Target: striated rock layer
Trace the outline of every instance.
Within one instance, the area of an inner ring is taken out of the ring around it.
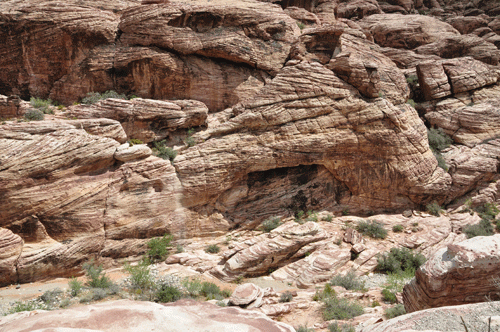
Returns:
[[[500,235],[484,237],[480,236],[455,244],[449,245],[445,248],[441,249],[431,256],[425,264],[417,271],[414,279],[404,287],[403,296],[404,305],[407,312],[412,312],[425,309],[450,305],[456,305],[479,302],[484,302],[486,298],[497,299],[498,287],[495,281],[500,277],[499,253]]]

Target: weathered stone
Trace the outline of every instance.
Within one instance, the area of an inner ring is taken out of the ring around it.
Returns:
[[[492,280],[500,276],[500,269],[498,257],[500,242],[500,235],[482,237],[480,236],[459,243],[451,245],[436,252],[416,273],[416,277],[404,288],[403,296],[406,312],[412,312],[429,308],[480,302],[484,302],[486,295],[495,299],[498,287]]]
[[[386,14],[380,14],[367,17],[360,21],[360,25],[371,32],[376,43],[382,46],[388,47],[399,48],[413,49],[419,46],[435,42],[447,36],[459,35],[458,31],[450,25],[430,16],[416,15]]]
[[[151,149],[146,145],[142,144],[138,144],[131,146],[127,143],[126,143],[118,147],[114,155],[114,158],[120,161],[124,162],[128,162],[133,160],[142,159],[150,156],[152,153]]]
[[[131,100],[109,99],[103,100],[91,105],[84,105],[70,106],[64,114],[69,117],[75,117],[80,119],[99,118],[106,118],[116,120],[120,122],[128,137],[138,139],[146,143],[160,140],[168,136],[170,132],[180,128],[189,128],[204,125],[208,113],[208,109],[203,103],[192,100],[164,101],[136,98]]]
[[[477,16],[456,16],[458,17],[453,17],[446,21],[450,24],[462,34],[468,34],[479,28],[488,26],[488,20],[483,17]]]
[[[2,285],[13,282],[17,282],[16,267],[17,261],[22,251],[23,245],[24,243],[21,237],[15,234],[11,231],[4,228],[0,228],[0,285]]]
[[[290,6],[285,9],[284,10],[285,13],[294,19],[303,22],[301,23],[312,24],[316,24],[320,25],[321,23],[319,19],[315,14],[308,11],[306,9],[293,6]]]
[[[254,301],[264,293],[261,288],[252,283],[244,283],[246,284],[239,285],[233,292],[229,300],[233,305],[248,305]]]
[[[78,329],[80,331],[122,331],[153,330],[161,332],[174,331],[201,330],[209,332],[227,332],[231,331],[244,332],[254,331],[259,332],[275,331],[280,332],[291,332],[295,330],[287,324],[274,321],[258,311],[248,310],[232,307],[223,308],[210,303],[191,300],[183,300],[170,304],[163,305],[151,302],[138,302],[127,300],[120,300],[56,311],[35,311],[27,313],[20,313],[6,317],[0,318],[0,327],[5,330],[16,332],[26,330],[44,330],[48,328],[52,331],[59,332]]]

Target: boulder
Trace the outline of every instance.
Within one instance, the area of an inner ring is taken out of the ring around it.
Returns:
[[[64,115],[71,118],[85,119],[100,118],[112,119],[120,122],[128,138],[132,138],[139,139],[146,143],[163,139],[169,136],[169,134],[177,129],[184,128],[188,128],[200,126],[205,124],[208,112],[207,106],[198,101],[190,100],[165,101],[137,98],[131,100],[109,99],[102,100],[92,105],[83,105],[70,106]]]
[[[24,242],[20,236],[15,234],[11,231],[4,228],[0,228],[0,284],[4,285],[14,281],[16,281],[16,265],[20,255],[22,251]]]
[[[48,311],[36,311],[14,314],[0,319],[0,326],[3,330],[15,332],[29,330],[38,330],[60,332],[72,330],[109,332],[114,331],[143,331],[152,330],[161,332],[174,331],[197,331],[201,330],[209,332],[248,332],[252,331],[261,332],[273,331],[280,332],[291,332],[295,331],[292,327],[286,324],[273,321],[264,314],[256,311],[230,307],[220,307],[210,303],[191,300],[182,300],[175,303],[165,305],[149,302],[141,302],[126,300],[118,300],[64,310]]]
[[[114,158],[120,161],[124,162],[128,162],[133,160],[142,159],[150,156],[152,153],[151,149],[147,145],[143,144],[138,144],[131,146],[127,143],[126,143],[118,147],[114,155]]]
[[[369,31],[373,36],[375,42],[380,45],[386,47],[413,49],[422,45],[436,42],[445,37],[450,36],[460,36],[459,32],[449,24],[430,16],[418,15],[384,14],[370,15],[359,22],[361,26]],[[425,54],[433,54],[432,52]]]
[[[262,296],[263,292],[261,288],[252,283],[244,283],[246,284],[239,285],[233,292],[230,298],[229,297],[229,302],[235,305],[241,306],[242,305],[248,305],[254,301],[261,296]]]
[[[453,17],[446,21],[450,24],[456,29],[463,35],[472,33],[476,29],[488,26],[488,21],[485,17],[477,16],[456,16],[458,17]]]
[[[499,255],[500,235],[478,236],[456,244],[452,244],[439,250],[417,271],[414,279],[404,287],[403,298],[406,311],[412,312],[429,308],[480,302],[484,302],[487,296],[494,300],[498,297],[498,286],[495,280],[500,277]]]

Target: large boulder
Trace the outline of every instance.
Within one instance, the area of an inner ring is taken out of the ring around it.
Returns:
[[[124,331],[157,331],[161,332],[176,331],[241,332],[266,332],[270,331],[283,332],[291,332],[295,331],[292,327],[286,324],[274,321],[262,313],[256,311],[230,307],[223,308],[210,303],[191,300],[182,300],[172,304],[165,305],[149,302],[139,302],[127,300],[119,300],[69,309],[53,311],[36,311],[20,313],[0,318],[0,330],[15,332],[30,330],[62,332],[71,331],[97,331],[101,332]]]
[[[414,279],[404,287],[403,296],[404,305],[407,312],[412,312],[429,308],[480,302],[484,302],[487,298],[498,299],[498,285],[494,280],[500,277],[499,251],[500,243],[500,234],[486,237],[481,236],[448,246],[439,250],[417,271]]]

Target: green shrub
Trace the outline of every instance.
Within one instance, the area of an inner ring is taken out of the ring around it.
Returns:
[[[305,28],[305,24],[301,22],[297,22],[297,25],[301,31],[302,30]]]
[[[403,225],[397,224],[399,225],[394,225],[392,229],[393,232],[402,232],[404,229]]]
[[[183,247],[184,246],[178,245],[176,247],[176,253],[183,253],[185,251]]]
[[[370,237],[377,239],[377,238],[381,239],[385,239],[387,237],[387,233],[388,233],[380,223],[376,221],[370,221],[368,222],[364,221],[360,221],[357,227],[356,228],[359,232]]]
[[[293,300],[293,296],[291,292],[289,291],[285,291],[287,292],[282,293],[280,297],[279,302],[283,303],[287,302],[291,302]]]
[[[430,148],[434,151],[441,151],[449,147],[453,141],[441,128],[435,129],[436,128],[431,128],[429,129],[428,130],[428,139]]]
[[[101,100],[109,98],[122,99],[127,99],[126,95],[117,93],[116,91],[110,90],[101,94],[97,92],[91,92],[87,93],[87,96],[82,99],[81,104],[86,104],[88,105],[93,104]]]
[[[148,264],[147,260],[143,260],[137,265],[133,266],[127,263],[124,265],[124,269],[130,274],[130,283],[133,289],[140,290],[143,292],[145,292],[154,288],[154,278],[151,274]]]
[[[220,247],[218,245],[214,244],[210,245],[204,250],[208,253],[212,253],[214,254],[220,252]]]
[[[220,289],[216,284],[209,282],[203,282],[201,286],[200,294],[205,297],[209,298],[213,296],[218,296],[216,295],[222,296],[222,293]]]
[[[425,262],[425,258],[422,254],[418,253],[414,253],[410,250],[406,248],[391,248],[390,252],[382,254],[377,257],[377,265],[376,270],[380,272],[387,273],[401,273],[405,271],[409,272],[411,271],[415,271]]]
[[[331,332],[355,332],[355,328],[351,325],[349,324],[345,324],[339,325],[338,322],[334,322],[328,326],[328,331]]]
[[[196,141],[195,140],[192,136],[188,136],[185,140],[185,142],[188,147],[192,147],[192,146],[196,145]]]
[[[495,218],[498,214],[500,212],[494,203],[486,203],[482,205],[474,208],[474,209],[479,215],[482,219],[490,220],[491,221],[495,219]]]
[[[407,270],[396,273],[388,272],[387,277],[386,288],[394,292],[402,292],[404,287],[415,275],[415,270],[413,269],[409,269]]]
[[[353,301],[343,298],[340,299],[336,297],[330,297],[323,300],[325,306],[323,310],[323,318],[326,320],[330,320],[334,319],[339,320],[346,320],[363,314],[363,307],[359,304]]]
[[[436,202],[435,201],[431,203],[426,205],[426,209],[428,213],[439,217],[442,210],[441,206]]]
[[[44,100],[40,98],[31,97],[30,100],[30,102],[31,106],[45,114],[52,114],[53,112],[50,108],[51,104],[52,105],[52,99]]]
[[[382,291],[383,300],[390,303],[395,303],[397,302],[397,298],[395,293],[390,291],[389,289],[385,288]]]
[[[85,271],[87,278],[86,285],[90,287],[95,288],[105,289],[111,287],[112,281],[103,274],[103,269],[102,265],[96,266],[91,260],[91,262],[83,264],[83,268]]]
[[[170,248],[171,244],[170,244],[173,239],[171,235],[166,234],[161,238],[154,238],[148,241],[147,245],[149,249],[147,252],[147,260],[152,263],[165,260],[169,253]]]
[[[410,75],[410,76],[406,78],[407,83],[412,84],[417,83],[418,81],[418,76],[416,75]]]
[[[130,145],[131,146],[135,145],[144,144],[142,140],[134,138],[133,138],[128,141]]]
[[[343,287],[347,290],[360,290],[364,289],[364,284],[354,272],[355,271],[349,271],[348,273],[344,275],[340,275],[340,274],[335,276],[330,280],[329,284],[333,286],[339,286]]]
[[[44,120],[44,113],[38,110],[28,110],[24,115],[25,118],[30,121],[39,121]]]
[[[333,218],[334,217],[330,214],[329,214],[325,217],[323,217],[323,220],[328,222],[332,222]]]
[[[408,99],[406,103],[413,107],[414,109],[416,105],[416,104],[413,99]]]
[[[307,325],[301,325],[297,327],[295,327],[293,328],[297,331],[295,332],[315,332],[315,330],[311,328],[308,328]]]
[[[438,167],[439,167],[446,171],[447,172],[449,168],[448,167],[444,158],[441,153],[442,152],[437,151],[433,151],[433,155],[434,155],[438,163]]]
[[[156,156],[163,159],[172,161],[173,162],[175,158],[177,155],[177,151],[169,147],[165,146],[166,142],[165,140],[161,140],[163,141],[153,143],[154,145],[153,151]]]
[[[317,222],[318,220],[318,218],[317,213],[311,210],[307,211],[307,216],[306,221],[310,221]]]
[[[16,301],[7,311],[8,314],[12,314],[14,313],[26,311],[41,310],[46,310],[50,309],[45,305],[46,304],[40,303],[36,300],[31,300],[27,301]]]
[[[337,295],[336,294],[335,290],[331,288],[331,285],[327,283],[323,289],[324,290],[320,291],[317,289],[315,294],[313,297],[313,301],[321,301],[324,299],[331,297],[335,297]]]
[[[494,231],[493,227],[491,223],[488,219],[482,219],[478,224],[470,225],[464,227],[463,230],[465,234],[466,234],[468,238],[472,238],[478,236],[489,236],[494,235]]]
[[[111,294],[105,289],[101,288],[91,288],[89,291],[80,298],[80,302],[83,303],[87,303],[93,301],[97,301],[106,298],[106,297]]]
[[[261,227],[264,232],[269,232],[274,229],[280,226],[281,224],[280,218],[278,217],[275,217],[267,219],[263,222]]]
[[[385,316],[389,319],[406,314],[406,312],[403,304],[398,304],[392,308],[387,308],[385,311]]]
[[[49,290],[43,293],[40,297],[40,298],[45,304],[52,305],[59,301],[61,296],[63,295],[63,291],[61,289],[57,288],[53,290]]]
[[[373,308],[381,305],[380,304],[379,302],[375,300],[376,301],[372,302],[371,307],[373,307]]]
[[[70,288],[70,294],[73,298],[74,297],[78,296],[81,292],[83,287],[83,283],[77,280],[77,278],[73,277],[73,279],[72,277],[68,283],[68,284]]]
[[[177,287],[166,284],[161,284],[158,289],[156,293],[155,301],[158,302],[163,303],[174,302],[182,298],[183,294]]]

